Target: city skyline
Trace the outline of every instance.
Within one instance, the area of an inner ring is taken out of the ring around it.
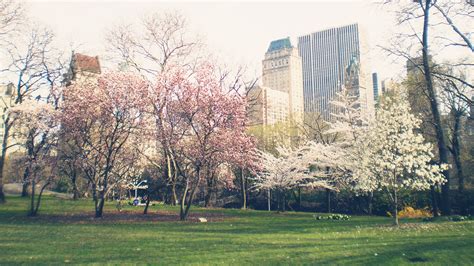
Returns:
[[[299,53],[302,58],[303,69],[304,107],[306,113],[318,113],[322,114],[325,120],[331,119],[331,114],[335,112],[330,103],[336,98],[336,94],[344,87],[352,91],[359,99],[362,109],[369,112],[373,109],[373,97],[370,85],[370,77],[367,68],[370,68],[370,57],[365,37],[357,23],[315,32],[298,37],[298,45]]]
[[[309,33],[356,22],[367,26],[373,40],[373,50],[388,36],[388,31],[383,27],[390,25],[391,20],[387,18],[387,11],[379,5],[372,4],[367,1],[324,1],[289,3],[275,2],[277,3],[221,2],[179,2],[175,3],[165,2],[116,2],[112,9],[109,2],[90,2],[82,3],[74,1],[60,2],[28,1],[32,17],[43,23],[55,32],[59,43],[66,49],[72,46],[77,48],[77,52],[93,55],[98,55],[102,58],[107,54],[104,37],[107,31],[123,21],[132,24],[139,22],[139,19],[154,12],[179,11],[187,19],[191,32],[198,34],[207,45],[209,50],[226,65],[247,67],[249,76],[260,77],[261,73],[260,55],[265,51],[268,43],[273,40],[289,37],[293,42],[297,44],[297,37]],[[382,77],[394,75],[404,70],[402,62],[398,68],[382,66],[388,62],[374,62],[373,66]],[[103,59],[105,69],[116,67]]]
[[[249,94],[250,108],[248,111],[251,125],[269,125],[281,122],[293,121],[299,123],[303,122],[304,112],[302,74],[302,60],[298,53],[297,47],[292,44],[289,38],[285,38],[271,41],[262,61],[262,85],[256,86],[250,89]]]

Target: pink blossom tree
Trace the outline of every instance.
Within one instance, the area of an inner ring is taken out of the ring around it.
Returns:
[[[209,64],[201,64],[190,74],[179,68],[171,68],[158,76],[156,85],[151,91],[149,98],[153,101],[151,113],[156,125],[154,132],[157,140],[161,147],[168,169],[172,169],[174,173],[169,176],[179,176],[182,183],[183,190],[180,196],[180,220],[186,220],[198,188],[204,184],[212,187],[218,181],[228,185],[234,176],[230,174],[223,174],[224,169],[223,165],[233,166],[242,163],[244,150],[253,148],[253,139],[245,133],[245,99],[233,91],[225,89],[213,66]]]
[[[141,133],[143,121],[143,108],[149,84],[136,76],[123,73],[110,73],[101,76],[97,82],[86,82],[75,84],[65,89],[61,116],[62,128],[66,140],[75,144],[80,160],[80,165],[82,172],[92,187],[92,192],[95,205],[95,217],[102,217],[104,203],[105,199],[112,189],[120,183],[123,176],[117,175],[116,167],[117,163],[129,155],[130,141]]]

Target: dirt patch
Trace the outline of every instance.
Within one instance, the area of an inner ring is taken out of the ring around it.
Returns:
[[[24,186],[20,183],[10,183],[8,184],[4,184],[4,190],[5,194],[10,195],[20,195],[22,191],[22,186]],[[45,189],[43,193],[43,195],[47,195],[56,197],[62,199],[72,199],[73,195],[74,194],[66,193],[62,193],[51,191],[47,189]],[[36,191],[40,191],[42,187],[42,185],[40,184],[36,186],[35,185]],[[28,192],[31,193],[31,187]]]
[[[110,223],[115,224],[120,223],[143,222],[163,222],[180,221],[178,212],[166,211],[154,211],[150,212],[145,216],[142,211],[133,211],[128,210],[119,212],[120,211],[105,212],[102,218],[94,218],[94,212],[88,212],[71,214],[55,215],[49,215],[45,214],[34,217],[25,217],[25,219],[34,220],[41,222],[63,223],[86,224],[105,224]],[[187,223],[199,223],[199,218],[201,217],[206,218],[207,222],[219,222],[231,217],[222,213],[210,212],[209,213],[203,212],[194,213],[192,211],[188,216]]]

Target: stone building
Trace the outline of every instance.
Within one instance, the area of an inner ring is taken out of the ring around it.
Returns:
[[[256,86],[249,91],[249,102],[250,106],[248,111],[251,125],[269,125],[281,122],[291,121],[296,122],[302,122],[304,113],[301,58],[298,54],[297,48],[293,47],[289,38],[276,40],[271,42],[262,62],[262,86]]]

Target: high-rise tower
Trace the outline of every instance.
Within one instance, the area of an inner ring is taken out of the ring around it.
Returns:
[[[303,96],[302,73],[302,62],[297,49],[293,47],[289,38],[276,40],[271,42],[269,47],[262,62],[262,86],[256,86],[250,94],[258,99],[251,116],[251,124],[272,124],[287,121],[302,122],[304,111]]]
[[[321,113],[326,120],[330,120],[331,107],[330,103],[335,97],[337,92],[341,90],[343,86],[349,87],[359,98],[362,109],[371,112],[373,111],[373,91],[370,82],[370,78],[364,69],[367,68],[367,56],[365,53],[365,47],[362,43],[358,24],[353,24],[341,27],[329,29],[302,36],[298,38],[298,45],[299,53],[302,59],[304,98],[304,111],[310,113]]]

